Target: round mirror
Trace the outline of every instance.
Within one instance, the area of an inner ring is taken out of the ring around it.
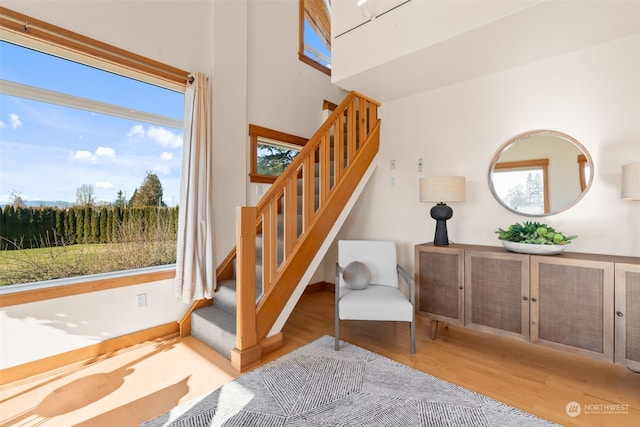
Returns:
[[[507,209],[521,215],[530,216],[544,216],[556,214],[569,208],[579,201],[590,187],[593,177],[593,162],[587,150],[575,139],[563,133],[550,130],[537,130],[523,133],[510,139],[500,147],[493,159],[489,171],[489,186],[495,198]]]

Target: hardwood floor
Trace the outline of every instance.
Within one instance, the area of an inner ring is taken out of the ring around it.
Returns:
[[[430,322],[418,316],[417,329],[417,354],[409,355],[409,328],[404,324],[377,322],[342,322],[342,339],[433,375],[560,424],[570,426],[640,426],[640,376],[623,367],[520,342],[454,327],[442,328],[434,342],[429,338]],[[192,337],[185,337],[143,344],[81,366],[74,366],[4,386],[0,390],[0,427],[17,426],[136,426],[169,410],[178,404],[188,401],[225,383],[237,376],[228,361]],[[304,295],[284,328],[284,343],[282,348],[266,357],[264,364],[324,335],[333,335],[333,293],[323,291]],[[569,402],[577,402],[583,412],[576,417],[567,416],[566,407]],[[609,406],[616,404],[619,414],[608,414]]]

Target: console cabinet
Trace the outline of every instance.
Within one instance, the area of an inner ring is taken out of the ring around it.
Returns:
[[[428,316],[436,326],[440,322],[455,324],[485,332],[507,336],[608,361],[614,361],[640,369],[640,288],[640,258],[572,253],[544,256],[514,253],[500,247],[456,244],[438,246],[428,243],[415,246],[416,311],[421,314]]]
[[[640,371],[640,265],[634,264],[617,263],[615,267],[615,361],[626,365],[635,371]]]

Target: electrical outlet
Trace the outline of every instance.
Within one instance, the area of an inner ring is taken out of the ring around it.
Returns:
[[[395,177],[391,177],[390,180],[390,185],[391,187],[395,187],[396,183],[396,181]]]
[[[420,158],[418,160],[418,172],[422,172],[423,170],[423,160],[424,159]]]
[[[146,307],[147,301],[147,297],[146,293],[142,293],[144,294],[137,294],[136,297],[136,308],[142,308]]]

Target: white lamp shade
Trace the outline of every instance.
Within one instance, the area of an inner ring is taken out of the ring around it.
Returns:
[[[627,164],[622,166],[621,193],[621,198],[629,200],[636,200],[640,201],[640,162]]]
[[[420,202],[460,202],[465,200],[465,177],[461,176],[432,176],[430,177],[424,177],[420,179]]]

